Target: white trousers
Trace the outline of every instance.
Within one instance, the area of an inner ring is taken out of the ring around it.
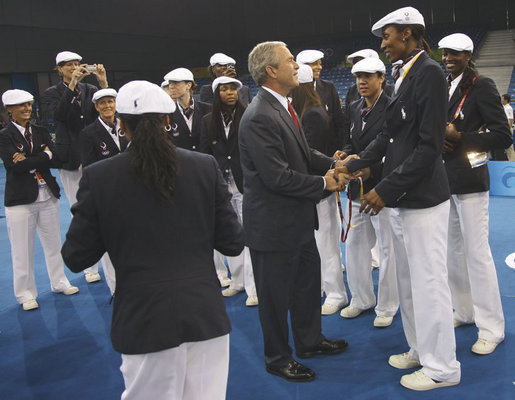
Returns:
[[[76,170],[72,170],[58,169],[64,191],[70,205],[70,207],[77,202],[76,196],[79,187],[79,183],[82,175],[82,165]],[[84,273],[98,273],[98,264],[96,264],[84,270]]]
[[[101,261],[103,270],[106,281],[107,284],[111,294],[112,295],[114,294],[116,286],[116,282],[115,273],[114,267],[107,252],[102,256]]]
[[[24,205],[5,207],[7,229],[10,242],[13,268],[13,283],[15,297],[20,304],[37,298],[37,289],[34,272],[34,246],[36,230],[43,248],[47,270],[49,277],[52,291],[61,292],[71,286],[64,272],[64,265],[61,255],[61,242],[59,208],[59,201],[52,195],[49,199]]]
[[[435,381],[460,382],[460,364],[456,359],[456,350],[451,297],[449,288],[446,263],[449,210],[449,200],[436,206],[423,209],[408,209],[398,208],[390,210],[401,313],[404,331],[410,350],[410,356],[420,361],[424,373]]]
[[[338,209],[336,193],[334,193],[322,200],[316,205],[319,223],[319,229],[315,231],[315,238],[321,261],[321,278],[322,290],[326,295],[325,304],[329,304],[339,306],[344,306],[348,304],[348,299],[343,279],[343,275],[341,263],[341,249],[340,244],[341,222]]]
[[[213,258],[217,276],[220,281],[228,277],[228,272],[227,267],[224,260],[224,255],[219,252],[215,250],[214,251]]]
[[[452,195],[449,222],[448,253],[447,262],[449,273],[449,284],[455,311],[454,318],[459,321],[467,323],[475,322],[479,332],[478,337],[494,343],[499,343],[504,340],[505,330],[505,324],[496,271],[488,240],[489,232],[489,191],[476,193]]]
[[[120,368],[125,382],[125,389],[121,396],[121,400],[201,400],[205,399],[216,400],[225,400],[227,384],[229,363],[229,334],[205,341],[184,343],[177,347],[153,353],[134,355],[122,354],[122,364]]]
[[[359,213],[360,201],[352,201],[352,211],[351,226],[346,243],[346,262],[347,280],[352,297],[350,305],[361,310],[365,310],[374,307],[377,315],[391,317],[395,315],[399,306],[399,300],[391,228],[389,215],[391,210],[387,208],[382,209],[375,217],[365,213]],[[380,250],[377,306],[374,291],[371,266],[372,262],[372,250],[377,241]],[[349,209],[346,209],[346,220],[349,221]]]
[[[257,296],[254,279],[252,266],[249,249],[246,246],[240,255],[233,257],[227,257],[228,266],[231,273],[231,283],[229,287],[230,289],[241,290],[245,289],[246,294],[249,296]],[[242,223],[242,208],[243,196],[239,191],[233,179],[230,180],[229,189],[232,195],[231,203],[238,216],[240,223]]]

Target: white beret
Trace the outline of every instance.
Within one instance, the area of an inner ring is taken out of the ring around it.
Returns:
[[[112,97],[116,98],[117,97],[117,93],[115,89],[109,88],[104,88],[106,89],[101,89],[95,92],[93,95],[92,99],[93,103],[95,103],[100,99],[104,97]]]
[[[298,53],[296,58],[296,62],[300,64],[309,64],[321,59],[324,58],[324,54],[322,51],[316,50],[304,50],[299,53]]]
[[[7,91],[3,93],[2,97],[2,101],[5,107],[6,106],[24,104],[24,103],[33,101],[34,99],[33,95],[26,91],[18,89],[7,90]]]
[[[76,60],[80,62],[82,58],[79,54],[72,52],[68,51],[64,51],[59,53],[56,55],[56,65],[59,65],[60,63],[69,61]]]
[[[185,68],[176,68],[165,75],[163,79],[169,81],[173,81],[177,82],[184,81],[194,81],[194,77],[192,72],[189,70]]]
[[[216,89],[219,85],[230,83],[232,83],[236,84],[237,88],[238,89],[242,87],[243,86],[241,82],[241,81],[238,80],[230,77],[224,76],[223,76],[216,78],[212,83],[212,89],[214,93]]]
[[[161,84],[161,86],[160,84],[161,88],[163,88],[169,85],[169,81],[168,80],[164,80]]]
[[[416,9],[412,7],[404,7],[390,13],[375,23],[372,28],[372,33],[378,37],[382,37],[382,28],[386,26],[391,24],[408,25],[421,25],[425,27],[424,19],[421,13]]]
[[[441,49],[445,48],[454,50],[459,51],[464,51],[473,52],[474,47],[473,42],[470,37],[464,34],[460,33],[456,33],[447,36],[440,40],[438,44],[439,48]]]
[[[378,58],[364,58],[355,64],[352,68],[351,73],[355,74],[360,72],[371,73],[381,72],[382,74],[386,74],[386,69],[384,63]]]
[[[298,74],[298,79],[299,83],[306,83],[313,82],[313,72],[312,68],[308,65],[302,64],[299,65]]]
[[[157,113],[166,114],[173,113],[176,108],[175,104],[171,97],[155,84],[145,81],[136,80],[127,83],[119,89],[116,104],[116,111],[121,114],[139,115],[149,113]]]
[[[354,59],[359,57],[366,58],[379,58],[378,54],[375,50],[371,49],[363,49],[350,54],[347,58],[348,62],[353,63]]]
[[[232,64],[236,64],[236,61],[232,58],[222,53],[216,53],[211,56],[210,61],[210,65],[213,66],[217,64],[222,65]]]

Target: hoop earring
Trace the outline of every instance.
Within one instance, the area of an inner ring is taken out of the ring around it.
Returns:
[[[125,136],[125,132],[121,130],[120,131],[119,129],[118,134],[120,137],[124,137]]]
[[[165,131],[170,132],[172,128],[170,124],[169,124],[165,126]]]

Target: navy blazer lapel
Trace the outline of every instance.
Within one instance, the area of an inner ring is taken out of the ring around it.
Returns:
[[[456,88],[448,103],[448,116],[450,120],[453,119],[455,111],[456,111],[458,104],[462,97],[459,94],[459,90],[460,89]]]
[[[377,122],[381,120],[382,114],[385,109],[386,95],[383,91],[377,101],[377,103],[367,119],[364,130],[363,131],[362,136],[366,136],[369,131]]]
[[[18,152],[22,152],[26,154],[31,154],[32,152],[31,146],[23,136],[16,126],[11,121],[9,124],[9,132],[11,136],[13,142]]]
[[[409,87],[409,83],[413,78],[418,70],[422,64],[428,57],[427,53],[424,51],[415,61],[412,65],[406,76],[404,78],[399,88],[392,98],[389,108],[393,104],[394,104],[403,92]]]

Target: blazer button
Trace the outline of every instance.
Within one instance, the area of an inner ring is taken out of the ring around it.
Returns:
[[[389,143],[391,143],[395,142],[394,141],[393,137],[392,139],[391,137],[389,141],[391,142]]]
[[[196,149],[196,145],[195,147],[193,144],[192,149]]]
[[[85,117],[82,115],[79,117],[82,119]]]
[[[230,160],[231,158],[230,154],[228,157],[227,155],[227,159]]]
[[[229,173],[229,169],[226,169],[225,172],[228,173]]]

